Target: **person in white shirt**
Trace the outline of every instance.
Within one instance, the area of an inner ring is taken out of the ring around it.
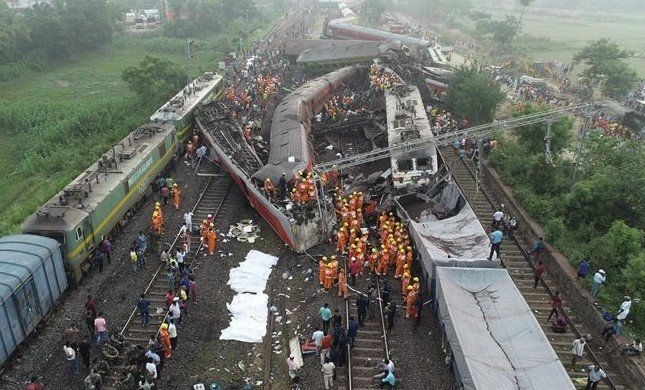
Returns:
[[[321,350],[322,344],[322,340],[324,337],[324,333],[318,328],[316,328],[316,329],[312,335],[312,339],[314,343],[317,348],[317,354],[319,354]]]
[[[325,389],[325,390],[329,390],[330,388],[334,386],[333,383],[333,378],[335,366],[335,364],[328,359],[330,358],[326,358],[324,364],[322,364],[321,370],[323,374]]]
[[[640,356],[643,350],[643,346],[641,340],[639,339],[634,339],[631,344],[626,344],[625,347],[624,351],[627,356],[635,357]]]
[[[170,337],[171,347],[173,351],[177,349],[177,344],[178,338],[177,329],[172,318],[168,322],[168,330]]]
[[[586,346],[586,340],[584,336],[579,339],[574,340],[572,344],[572,367],[575,369],[576,364],[577,360],[581,359],[583,355],[585,346]]]
[[[596,390],[598,385],[602,379],[606,378],[606,374],[601,368],[594,365],[589,365],[589,373],[588,380],[586,388],[588,390]]]
[[[504,217],[504,213],[500,210],[498,210],[493,213],[493,220],[492,227],[494,228],[500,226],[502,222]]]
[[[149,357],[145,367],[147,373],[147,377],[153,380],[157,379],[157,370],[156,366],[152,357]]]
[[[288,367],[288,371],[289,375],[292,380],[297,376],[297,372],[300,367],[298,363],[295,361],[295,357],[292,353],[287,359],[286,362]]]
[[[632,302],[631,297],[627,296],[624,296],[624,300],[621,304],[617,315],[617,319],[624,322],[630,311],[631,306]]]
[[[72,348],[71,344],[72,343],[68,342],[64,344],[63,350],[66,356],[68,367],[70,374],[75,375],[77,372],[77,365],[76,352],[74,348]]]
[[[192,234],[192,219],[193,213],[191,212],[186,212],[183,217],[187,228],[188,232]]]
[[[181,309],[179,305],[179,296],[178,298],[177,296],[173,298],[173,302],[169,308],[170,315],[169,316],[175,323],[176,324],[180,324],[181,316]]]
[[[598,293],[600,289],[600,286],[606,282],[606,275],[604,270],[600,269],[595,273],[593,283],[591,290],[591,295],[595,297]]]

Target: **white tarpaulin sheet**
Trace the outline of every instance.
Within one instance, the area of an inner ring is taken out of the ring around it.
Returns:
[[[268,297],[264,292],[268,278],[273,268],[277,263],[278,258],[252,249],[247,255],[244,261],[240,263],[238,268],[230,269],[228,285],[237,293],[230,304],[226,306],[232,317],[228,328],[222,330],[220,340],[236,340],[244,342],[261,342],[266,333],[268,314]]]
[[[488,236],[475,214],[470,205],[466,203],[462,209],[455,216],[440,220],[431,221],[423,223],[410,219],[410,229],[422,259],[426,265],[426,270],[432,278],[435,265],[444,265],[486,267],[499,267],[499,261],[495,260],[491,261],[487,260],[490,249]]]
[[[480,269],[448,267],[437,267],[436,272],[437,280],[436,295],[439,307],[439,313],[464,389],[502,390],[509,389],[575,389],[566,371],[527,304],[505,269]]]

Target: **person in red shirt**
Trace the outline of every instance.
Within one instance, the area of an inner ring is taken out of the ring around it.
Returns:
[[[536,289],[538,285],[540,280],[545,272],[546,272],[546,268],[542,260],[538,260],[538,261],[535,268],[534,274],[535,278],[534,289]]]
[[[98,313],[98,310],[93,300],[92,294],[87,296],[87,302],[86,300],[85,307],[86,311],[91,311],[92,313],[92,315],[96,317]]]
[[[552,309],[547,319],[548,320],[554,315],[555,315],[557,319],[558,314],[558,310],[562,309],[561,308],[563,303],[559,292],[555,292],[554,296],[550,302]]]
[[[43,390],[44,388],[44,386],[39,382],[35,376],[32,376],[30,380],[26,387],[26,390]]]

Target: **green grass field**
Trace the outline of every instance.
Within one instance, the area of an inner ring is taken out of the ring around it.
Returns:
[[[634,52],[635,56],[627,61],[638,73],[641,77],[645,77],[645,22],[645,14],[625,14],[607,15],[595,13],[577,12],[556,12],[539,9],[533,9],[529,7],[523,19],[522,36],[517,39],[515,43],[522,53],[543,61],[560,60],[570,62],[576,52],[591,41],[606,37],[615,41],[624,48]],[[503,12],[493,13],[497,17],[503,17]]]

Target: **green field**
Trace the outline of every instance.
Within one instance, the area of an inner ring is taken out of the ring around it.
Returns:
[[[100,52],[85,53],[74,60],[24,78],[0,84],[0,143],[3,147],[0,156],[0,234],[16,232],[21,221],[75,177],[97,157],[138,125],[144,123],[160,102],[139,100],[121,79],[121,74],[126,67],[138,64],[147,53],[160,56],[184,65],[183,41],[147,36],[119,37],[112,46]],[[210,44],[197,42],[192,68],[195,76],[203,71],[216,69],[221,53],[209,49]]]
[[[634,52],[634,56],[626,61],[638,72],[641,77],[645,78],[645,14],[618,14],[609,16],[604,14],[585,12],[557,12],[540,9],[533,9],[529,7],[523,19],[522,36],[515,41],[516,46],[525,54],[531,57],[545,61],[560,60],[570,62],[576,52],[591,41],[606,37],[616,41],[624,48]],[[503,12],[494,12],[495,17],[503,17]]]

